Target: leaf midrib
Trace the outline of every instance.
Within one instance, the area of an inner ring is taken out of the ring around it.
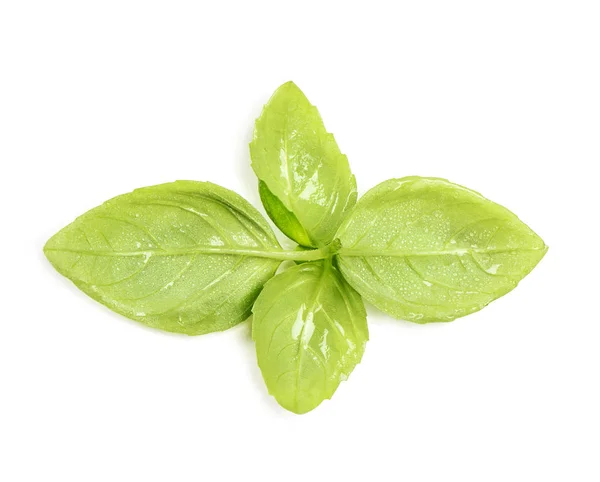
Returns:
[[[214,247],[198,246],[200,247],[195,247],[176,249],[151,249],[128,251],[94,250],[67,248],[56,248],[46,247],[45,252],[64,252],[84,255],[106,257],[143,257],[166,256],[191,256],[201,254],[249,256],[250,257],[268,258],[276,260],[315,260],[322,259],[326,256],[322,250],[295,251],[287,250],[269,250],[242,248]]]
[[[378,256],[399,257],[455,255],[460,256],[471,254],[493,254],[519,252],[528,252],[543,251],[548,248],[544,245],[543,247],[531,248],[513,247],[515,248],[464,248],[433,250],[399,250],[377,249],[368,249],[342,248],[336,253],[340,256],[351,257]]]
[[[304,351],[312,348],[307,344],[303,344],[303,334],[306,327],[306,319],[304,322],[298,337],[297,363],[295,369],[295,384],[294,401],[296,409],[298,410],[298,395],[300,391],[300,374],[302,370],[303,357]],[[325,282],[325,280],[331,268],[330,262],[325,262],[313,294],[313,299],[310,307],[307,311],[307,313],[312,312],[314,318],[314,313]],[[324,371],[326,365],[322,365]],[[325,379],[328,377],[325,371]]]

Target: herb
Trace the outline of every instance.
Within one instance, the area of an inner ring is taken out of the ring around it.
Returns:
[[[119,196],[88,212],[51,238],[45,246],[46,256],[59,272],[70,279],[84,292],[113,310],[130,318],[160,329],[194,335],[227,329],[249,317],[252,304],[265,282],[273,276],[283,255],[274,234],[260,214],[239,195],[211,183],[180,181],[144,188]]]
[[[369,335],[362,297],[393,317],[421,323],[451,320],[472,313],[513,289],[536,265],[548,250],[543,241],[511,212],[475,192],[441,179],[413,177],[384,181],[357,201],[356,183],[347,160],[325,128],[320,115],[294,83],[288,82],[277,90],[258,118],[250,151],[262,202],[269,216],[282,232],[299,244],[294,250],[283,250],[268,224],[258,211],[236,193],[208,182],[181,181],[143,188],[112,199],[76,219],[49,240],[43,250],[54,267],[87,294],[114,311],[152,327],[193,336],[228,329],[254,314],[252,331],[256,346],[258,363],[269,390],[283,407],[298,414],[308,412],[330,397],[360,361]],[[274,276],[285,259],[298,263]]]
[[[338,254],[339,267],[349,283],[370,302],[383,311],[395,317],[417,322],[449,321],[476,311],[513,289],[539,262],[547,250],[543,241],[511,212],[475,192],[442,179],[410,177],[402,179],[391,179],[380,184],[364,195],[337,234],[343,247]]]
[[[348,160],[340,151],[332,134],[327,133],[319,113],[295,84],[290,81],[280,87],[271,98],[256,122],[254,137],[250,145],[252,166],[261,183],[261,198],[267,212],[273,221],[286,235],[300,244],[308,246],[321,246],[331,242],[346,213],[355,203],[357,198],[356,181],[350,170]]]
[[[360,295],[345,282],[330,260],[306,263],[291,268],[269,280],[254,306],[253,338],[256,344],[258,362],[269,391],[283,407],[296,413],[304,413],[313,409],[325,399],[331,398],[340,382],[345,380],[361,359],[368,336],[365,309]]]

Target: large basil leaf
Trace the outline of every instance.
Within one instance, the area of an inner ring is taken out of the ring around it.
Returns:
[[[263,285],[275,272],[280,262],[268,257],[280,255],[278,243],[267,223],[253,207],[237,194],[211,183],[180,181],[139,189],[112,199],[81,216],[50,239],[44,249],[47,257],[57,270],[90,296],[118,313],[156,328],[194,335],[227,329],[248,317],[253,303]]]
[[[338,254],[339,267],[347,280],[366,299],[385,312],[399,318],[417,322],[449,321],[476,311],[513,289],[521,279],[531,271],[546,253],[547,248],[541,238],[507,209],[486,199],[478,193],[441,179],[410,177],[385,181],[368,192],[358,203],[337,234],[343,246]]]
[[[258,362],[269,391],[285,409],[300,414],[316,408],[324,399],[330,399],[341,381],[345,380],[361,359],[368,336],[365,310],[360,296],[343,279],[329,261],[294,266],[268,282],[253,307],[253,337],[256,343]]]
[[[327,133],[319,112],[294,83],[288,82],[277,89],[256,122],[253,140],[250,145],[252,166],[257,176],[264,184],[261,189],[261,196],[267,212],[276,225],[289,237],[304,245],[321,246],[331,241],[345,214],[356,202],[356,181],[350,170],[347,158],[340,151],[332,134]]]

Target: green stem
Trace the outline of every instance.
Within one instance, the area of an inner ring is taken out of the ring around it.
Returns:
[[[311,261],[324,259],[330,256],[328,245],[327,246],[323,248],[303,251],[289,250],[282,250],[267,252],[262,256],[258,253],[254,254],[250,254],[250,256],[264,257],[281,260],[304,261]]]

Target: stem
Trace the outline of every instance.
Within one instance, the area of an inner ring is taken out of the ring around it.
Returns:
[[[327,246],[323,248],[303,251],[287,250],[281,250],[266,252],[256,252],[256,254],[247,254],[250,256],[263,257],[281,260],[304,261],[313,261],[327,258],[329,255],[329,250]]]

